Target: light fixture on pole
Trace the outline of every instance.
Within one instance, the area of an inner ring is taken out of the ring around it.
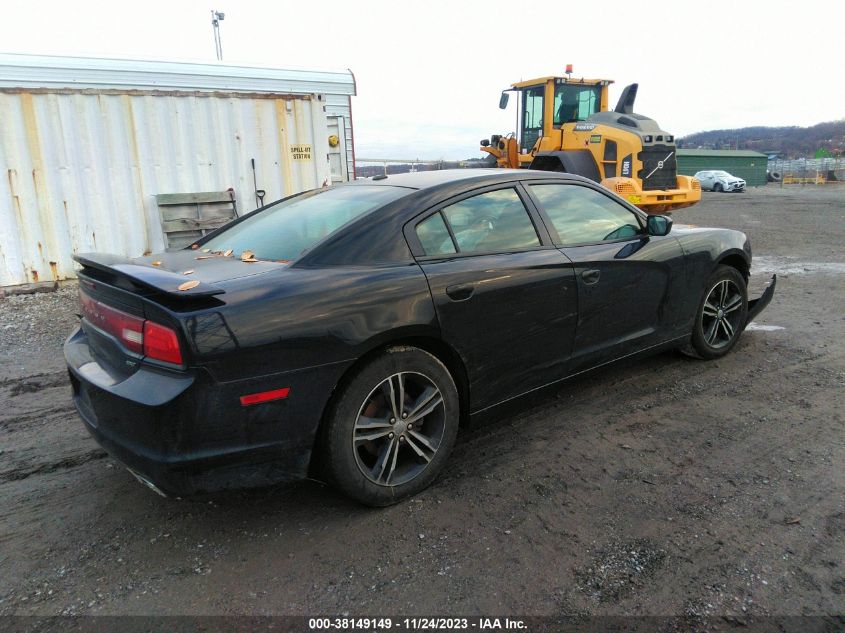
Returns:
[[[222,48],[222,42],[219,29],[219,22],[225,20],[225,13],[217,11],[213,9],[211,11],[212,19],[211,23],[212,23],[214,35],[216,57],[219,61],[223,59]]]

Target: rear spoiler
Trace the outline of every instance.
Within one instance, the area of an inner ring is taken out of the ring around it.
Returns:
[[[73,254],[73,259],[84,267],[98,270],[108,274],[122,276],[141,286],[175,298],[195,298],[223,294],[226,290],[206,282],[201,282],[197,286],[180,291],[180,286],[191,280],[183,275],[151,266],[135,264],[130,259],[116,255],[96,253]]]

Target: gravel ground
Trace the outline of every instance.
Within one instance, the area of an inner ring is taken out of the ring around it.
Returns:
[[[0,299],[0,379],[23,376],[45,371],[54,371],[62,367],[61,354],[57,353],[65,339],[78,321],[77,284],[74,280],[63,284],[57,291],[33,294],[11,295]]]
[[[672,353],[617,365],[523,400],[462,435],[444,476],[430,489],[406,503],[380,510],[365,509],[314,482],[183,500],[162,499],[140,485],[87,436],[72,407],[59,346],[77,318],[73,283],[54,293],[0,299],[0,500],[0,614],[359,614],[673,615],[694,623],[714,614],[738,623],[764,615],[828,615],[845,613],[845,426],[842,407],[845,382],[845,187],[769,187],[738,195],[705,193],[702,204],[675,214],[676,221],[739,228],[750,234],[757,262],[752,287],[759,289],[772,270],[780,274],[776,298],[729,356],[716,362],[693,361]]]

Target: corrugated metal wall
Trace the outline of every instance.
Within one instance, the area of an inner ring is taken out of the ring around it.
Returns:
[[[677,159],[678,174],[693,175],[698,171],[709,170],[723,170],[746,181],[747,186],[762,186],[766,184],[767,159],[766,155],[753,156],[744,154],[732,154],[728,152],[721,152],[705,153],[694,150],[687,153],[683,150],[678,150]]]
[[[103,90],[32,90],[0,88],[0,171],[6,176],[0,179],[0,286],[74,277],[73,252],[97,251],[134,256],[165,248],[155,194],[235,189],[239,209],[242,213],[256,208],[251,160],[255,158],[257,187],[266,190],[265,202],[302,190],[322,185],[328,179],[326,122],[322,97],[209,93],[174,93]],[[291,149],[295,145],[311,145],[311,160],[297,159]]]
[[[348,172],[347,179],[353,179],[353,131],[351,115],[351,97],[356,94],[355,78],[350,69],[320,69],[259,67],[219,61],[210,63],[202,62],[91,58],[85,57],[28,55],[0,53],[0,88],[31,89],[51,88],[111,90],[121,92],[135,90],[225,92],[308,95],[323,94],[328,116],[344,116]]]

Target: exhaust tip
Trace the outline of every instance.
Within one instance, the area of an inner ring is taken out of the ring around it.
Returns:
[[[140,482],[162,497],[169,498],[167,494],[146,478],[137,472],[129,468],[126,469]]]

